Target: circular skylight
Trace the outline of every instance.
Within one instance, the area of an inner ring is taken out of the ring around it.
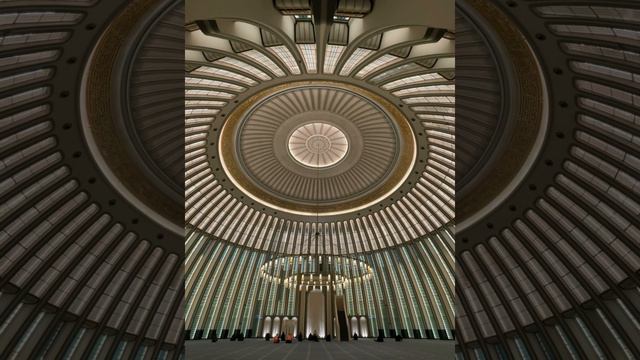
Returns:
[[[298,127],[290,136],[288,142],[288,148],[290,153],[296,161],[306,166],[319,168],[326,167],[336,164],[345,157],[349,146],[347,138],[343,132],[334,126],[326,123],[318,122],[314,122]]]

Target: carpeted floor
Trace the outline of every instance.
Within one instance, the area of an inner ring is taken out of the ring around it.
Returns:
[[[191,360],[219,359],[248,360],[264,360],[268,359],[281,360],[338,360],[342,359],[355,360],[377,359],[381,360],[402,359],[422,359],[429,360],[450,359],[454,358],[454,341],[422,340],[405,340],[401,342],[396,342],[391,339],[385,339],[385,343],[377,343],[370,339],[361,339],[357,341],[345,342],[326,341],[315,342],[303,341],[290,344],[281,343],[277,344],[260,339],[247,339],[242,342],[223,340],[213,343],[207,340],[191,341],[186,341],[186,359]]]

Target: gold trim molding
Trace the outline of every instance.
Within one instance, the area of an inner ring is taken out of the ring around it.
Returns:
[[[121,116],[113,112],[114,106],[112,98],[113,86],[120,86],[119,82],[113,83],[115,66],[121,54],[124,45],[137,23],[159,3],[157,0],[138,0],[130,3],[118,14],[103,33],[94,50],[85,77],[86,123],[91,134],[91,140],[95,145],[106,165],[118,181],[137,199],[150,209],[181,228],[184,223],[184,214],[183,207],[176,205],[175,201],[160,191],[150,182],[144,180],[148,177],[128,152],[128,145],[117,125],[115,116]]]
[[[519,88],[519,107],[508,121],[516,121],[513,131],[505,146],[506,151],[493,161],[482,181],[465,193],[469,194],[461,198],[456,197],[456,221],[459,225],[465,220],[491,203],[511,182],[518,174],[531,154],[537,139],[535,134],[539,134],[543,121],[543,82],[535,59],[536,57],[518,28],[503,12],[494,5],[482,0],[466,0],[480,15],[487,19],[491,19],[493,30],[504,41],[506,50],[514,69],[514,75]]]

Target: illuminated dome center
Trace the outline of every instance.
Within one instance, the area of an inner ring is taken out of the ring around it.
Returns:
[[[349,146],[348,141],[344,133],[336,127],[326,123],[314,122],[298,127],[290,136],[288,142],[288,148],[290,153],[296,161],[306,166],[313,167],[327,167],[337,163],[345,157]]]

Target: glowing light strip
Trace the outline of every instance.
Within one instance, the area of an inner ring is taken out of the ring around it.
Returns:
[[[373,50],[358,48],[352,54],[342,68],[339,74],[345,76],[350,74],[352,70],[370,54],[374,51]]]
[[[408,85],[416,83],[420,83],[432,81],[437,80],[443,80],[443,77],[436,73],[429,73],[427,74],[423,74],[411,76],[393,81],[382,86],[383,89],[387,90],[399,87],[404,85]]]
[[[316,58],[316,44],[298,44],[298,47],[303,57],[305,64],[308,73],[317,73]]]
[[[344,51],[346,47],[337,45],[327,45],[325,52],[325,58],[324,63],[323,72],[329,74],[333,73],[338,60]]]
[[[402,60],[402,58],[393,55],[385,54],[368,64],[363,68],[356,74],[356,78],[363,78],[371,73]]]
[[[275,46],[266,48],[280,59],[288,68],[292,74],[301,74],[300,68],[299,68],[295,59],[287,47],[283,45],[279,46]]]
[[[284,71],[273,61],[262,53],[254,49],[240,53],[239,55],[246,57],[254,61],[263,65],[269,69],[273,73],[278,77],[286,76],[285,75]]]
[[[239,81],[248,85],[256,85],[257,81],[243,75],[239,74],[223,69],[212,67],[206,66],[202,66],[192,72],[192,74],[196,73],[200,73],[218,76],[224,78],[232,79]]]
[[[264,81],[272,79],[264,72],[251,65],[239,60],[233,58],[227,57],[223,58],[215,61],[214,64],[219,64],[224,65],[244,71],[250,73]]]

